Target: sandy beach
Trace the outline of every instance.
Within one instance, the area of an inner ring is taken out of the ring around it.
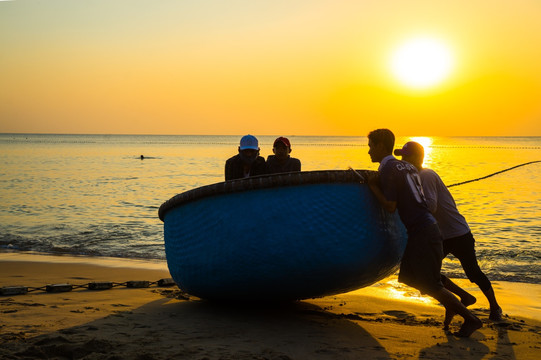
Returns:
[[[470,309],[483,320],[484,327],[466,339],[455,337],[452,332],[458,330],[461,320],[456,317],[449,332],[442,331],[443,308],[409,289],[398,291],[386,280],[370,287],[349,293],[285,304],[240,303],[219,304],[201,300],[182,293],[176,286],[168,287],[128,288],[122,285],[106,290],[75,289],[69,292],[50,293],[40,290],[21,295],[0,295],[0,358],[7,359],[363,359],[538,359],[541,353],[541,314],[537,300],[541,294],[537,285],[495,282],[495,288],[506,317],[504,322],[498,324],[488,321],[488,305],[480,292],[465,280],[457,280],[479,299]],[[0,287],[20,285],[35,287],[61,283],[86,284],[95,281],[110,281],[118,283],[135,280],[155,281],[170,277],[164,263],[119,262],[82,258],[28,256],[0,253]]]

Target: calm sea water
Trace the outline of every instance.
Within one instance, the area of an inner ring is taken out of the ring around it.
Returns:
[[[0,134],[0,253],[32,251],[40,253],[100,256],[145,259],[164,259],[163,225],[157,216],[158,206],[176,194],[196,187],[222,181],[225,160],[236,153],[240,136],[47,135],[29,134]],[[477,240],[477,253],[481,266],[493,280],[541,283],[541,162],[518,168],[483,180],[450,188],[460,209],[468,221]],[[480,177],[527,162],[541,160],[541,137],[465,137],[437,138],[413,138],[424,144],[427,150],[425,166],[435,169],[448,185]],[[301,159],[304,170],[346,169],[350,166],[359,169],[377,169],[377,164],[370,163],[366,137],[315,137],[291,136],[293,155]],[[453,258],[445,260],[443,271],[454,277],[465,277],[458,262]],[[274,136],[260,136],[261,155],[271,155]],[[398,147],[411,138],[397,138]]]

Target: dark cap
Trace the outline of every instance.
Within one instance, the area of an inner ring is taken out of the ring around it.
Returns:
[[[423,156],[424,154],[424,149],[422,145],[416,142],[412,141],[410,141],[403,145],[402,149],[395,149],[393,153],[397,156],[410,156],[415,155],[419,156],[419,155]]]
[[[284,137],[278,137],[274,142],[273,146],[274,146],[278,143],[283,143],[286,147],[291,148],[291,147],[290,143],[288,139]]]

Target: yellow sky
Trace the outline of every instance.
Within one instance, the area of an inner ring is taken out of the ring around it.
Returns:
[[[0,1],[0,132],[170,134],[340,135],[365,135],[374,128],[387,127],[400,136],[511,135],[541,136],[541,0],[367,1],[309,0],[240,1],[202,0],[167,1],[115,0],[74,1],[70,0]],[[419,34],[440,38],[451,49],[456,61],[451,76],[436,87],[421,92],[409,89],[394,79],[389,66],[391,54],[403,42]]]

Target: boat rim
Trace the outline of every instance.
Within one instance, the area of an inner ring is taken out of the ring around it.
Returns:
[[[226,181],[203,186],[183,192],[174,196],[162,204],[157,212],[160,220],[164,221],[166,213],[170,210],[180,205],[211,196],[248,191],[252,190],[313,184],[338,183],[366,183],[360,176],[366,178],[366,174],[375,171],[367,170],[324,170],[293,172],[262,175],[245,178]]]

